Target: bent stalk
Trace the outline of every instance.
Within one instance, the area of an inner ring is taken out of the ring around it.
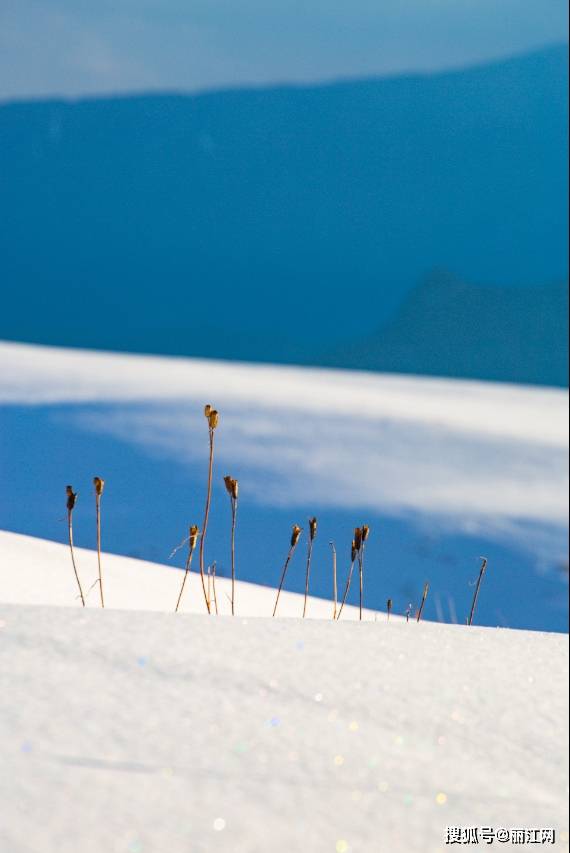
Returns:
[[[83,608],[86,606],[85,600],[76,565],[74,553],[73,536],[72,515],[76,500],[77,494],[73,492],[72,487],[68,485],[66,488],[67,498],[68,535],[72,564]]]

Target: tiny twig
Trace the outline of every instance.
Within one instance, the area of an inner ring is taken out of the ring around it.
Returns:
[[[336,620],[337,608],[337,557],[334,542],[331,541],[330,544],[332,551],[333,577],[333,621]]]
[[[211,612],[209,597],[206,590],[204,572],[204,548],[209,516],[211,500],[214,448],[214,432],[219,422],[219,413],[208,404],[204,409],[204,413],[208,422],[209,438],[209,460],[207,488],[204,519],[200,541],[199,555],[201,580],[208,613]]]
[[[387,601],[387,621],[389,621],[390,617],[392,611],[393,603],[391,598],[390,597]]]
[[[272,616],[275,617],[280,596],[283,586],[288,566],[300,537],[301,529],[298,525],[293,525],[290,547],[287,556],[282,572]]]
[[[77,497],[77,493],[74,493],[72,487],[68,485],[66,488],[67,500],[68,535],[71,557],[73,569],[79,590],[79,594],[83,607],[85,607],[85,599],[78,573],[75,560],[73,540],[73,536],[72,515]]]
[[[216,562],[214,562],[212,568],[212,586],[213,596],[214,602],[215,614],[218,615],[218,606],[215,581],[216,581]]]
[[[313,544],[317,529],[317,519],[313,517],[314,518],[309,519],[309,533],[307,557],[306,570],[305,590],[303,612],[303,619],[306,616],[307,602],[309,590],[309,581]]]
[[[475,590],[471,609],[470,614],[468,620],[468,625],[471,626],[472,624],[475,611],[479,595],[481,583],[487,567],[488,562],[486,558],[481,557],[482,563],[480,570],[478,579]]]
[[[417,614],[416,620],[418,624],[421,619],[424,607],[427,598],[429,587],[429,583],[425,582],[420,607]]]
[[[235,616],[235,583],[236,579],[235,562],[235,537],[237,510],[239,489],[239,485],[237,480],[229,476],[225,476],[224,479],[227,491],[230,497],[232,516],[231,539],[231,613]]]
[[[199,533],[198,527],[194,525],[190,529],[189,535],[185,541],[188,541],[189,545],[189,550],[186,562],[184,574],[181,587],[174,612],[178,612],[187,578],[191,568],[192,559],[197,540]]]
[[[99,583],[101,607],[105,608],[104,599],[102,578],[101,559],[101,497],[103,493],[105,480],[95,476],[93,481],[95,489],[96,509],[96,522],[97,544],[98,569],[99,575]]]
[[[343,596],[336,620],[339,620],[347,598],[350,587],[355,563],[356,555],[355,555],[351,562],[348,574]]]

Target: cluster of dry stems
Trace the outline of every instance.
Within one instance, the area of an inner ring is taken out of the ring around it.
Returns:
[[[181,585],[175,608],[178,612],[196,548],[199,542],[199,567],[202,589],[207,610],[211,614],[213,601],[215,613],[219,614],[215,583],[216,575],[216,562],[205,568],[205,546],[212,496],[214,456],[214,436],[220,420],[219,412],[209,404],[204,407],[204,415],[208,424],[209,447],[209,457],[206,496],[202,530],[196,525],[189,526],[188,553]],[[351,543],[349,568],[340,606],[337,610],[337,558],[335,546],[331,541],[333,578],[333,620],[339,620],[349,594],[355,565],[358,565],[359,583],[359,620],[363,619],[364,577],[364,565],[365,549],[370,532],[369,526],[365,524],[354,529],[354,537]],[[237,479],[226,474],[223,481],[230,499],[231,517],[230,551],[231,557],[231,614],[235,614],[236,569],[235,550],[235,540],[239,487]],[[101,500],[105,481],[99,477],[94,477],[98,568],[99,576],[96,582],[99,586],[101,607],[105,607],[101,566]],[[68,484],[66,488],[67,502],[68,535],[72,564],[82,603],[85,607],[85,598],[77,569],[74,550],[72,517],[78,494]],[[281,574],[272,615],[275,617],[288,569],[302,534],[302,528],[295,523],[292,529],[289,547]],[[306,618],[309,595],[309,586],[313,547],[317,534],[317,518],[313,517],[308,520],[309,531],[305,575],[305,585],[302,617]],[[472,624],[482,581],[488,562],[482,557],[482,563],[467,624]],[[430,585],[425,583],[420,604],[415,616],[417,622],[421,621]],[[388,621],[393,609],[393,601],[389,598],[386,606]],[[408,622],[412,611],[411,603],[404,614]]]

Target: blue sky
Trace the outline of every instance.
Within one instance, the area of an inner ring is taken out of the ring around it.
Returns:
[[[0,99],[156,90],[191,90],[292,81],[309,81],[461,66],[528,50],[567,38],[568,15],[565,0],[374,0],[225,0],[10,0],[0,3]]]

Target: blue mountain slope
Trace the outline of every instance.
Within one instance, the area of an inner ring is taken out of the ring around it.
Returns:
[[[461,279],[511,287],[562,280],[567,274],[566,230],[567,47],[557,47],[518,58],[453,73],[351,82],[307,88],[288,87],[186,96],[178,95],[6,104],[0,108],[0,279],[3,289],[0,337],[67,345],[282,361],[318,362],[331,347],[375,330],[393,318],[407,294],[434,265],[452,269]]]
[[[332,365],[390,372],[473,378],[484,377],[491,380],[553,385],[565,387],[568,383],[568,284],[528,288],[479,287],[462,283],[443,271],[430,276],[407,297],[396,319],[371,335],[364,335],[323,355],[323,360]]]

